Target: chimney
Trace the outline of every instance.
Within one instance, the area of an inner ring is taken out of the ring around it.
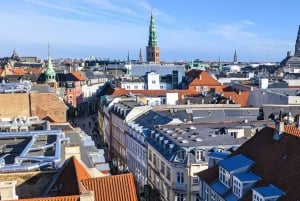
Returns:
[[[0,196],[1,200],[11,200],[18,199],[18,195],[17,197],[16,192],[15,186],[16,188],[17,181],[4,181],[0,182]]]
[[[300,131],[300,115],[297,115],[297,119],[296,124],[297,129],[299,129]]]
[[[66,160],[71,157],[74,156],[78,159],[81,160],[80,146],[75,144],[66,144],[65,147],[65,160]]]
[[[284,132],[284,122],[282,120],[279,120],[275,121],[275,126],[273,138],[274,140],[279,141],[282,136]]]
[[[94,197],[94,191],[82,191],[80,195],[80,201],[94,201],[95,200]]]

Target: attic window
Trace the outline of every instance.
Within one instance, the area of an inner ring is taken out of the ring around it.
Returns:
[[[181,149],[182,150],[178,150],[177,152],[176,159],[178,161],[183,161],[185,157],[186,153],[186,151]]]

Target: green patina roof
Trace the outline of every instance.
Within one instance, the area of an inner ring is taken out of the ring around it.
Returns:
[[[151,47],[157,47],[157,40],[155,26],[155,22],[153,14],[151,12],[151,16],[149,29],[149,33],[148,46]]]
[[[46,79],[46,83],[47,82],[57,81],[55,80],[56,76],[56,73],[53,67],[50,55],[48,55],[48,64],[47,68],[45,72]]]

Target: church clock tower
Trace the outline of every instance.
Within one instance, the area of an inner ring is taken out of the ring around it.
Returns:
[[[151,11],[150,25],[149,28],[149,34],[148,45],[146,48],[147,63],[148,62],[153,62],[157,64],[161,63],[160,62],[160,50],[157,44],[157,40],[155,26],[155,22],[154,17]]]

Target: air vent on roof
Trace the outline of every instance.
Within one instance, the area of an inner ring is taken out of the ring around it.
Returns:
[[[196,130],[196,128],[192,126],[189,128],[192,130]]]
[[[183,139],[183,137],[178,137],[175,139],[179,140]]]
[[[199,142],[204,141],[200,138],[196,138],[195,141]]]
[[[185,139],[180,142],[185,144],[189,142],[189,141]]]

